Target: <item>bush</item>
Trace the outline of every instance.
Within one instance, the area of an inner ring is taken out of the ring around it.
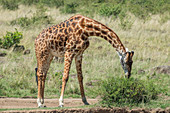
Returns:
[[[7,49],[11,47],[12,45],[20,43],[20,41],[23,37],[23,35],[20,31],[19,33],[17,29],[15,29],[16,31],[14,33],[10,32],[7,31],[7,34],[4,36],[3,37],[0,42],[0,47],[3,48]]]
[[[101,91],[102,99],[101,103],[105,106],[109,106],[114,105],[119,106],[130,105],[142,103],[146,103],[153,99],[156,99],[159,92],[159,91],[154,84],[150,81],[146,81],[134,79],[132,78],[128,79],[122,78],[117,78],[115,77],[113,78],[103,82],[101,86]]]
[[[128,7],[129,11],[135,15],[136,16],[142,19],[146,19],[148,17],[152,14],[156,14],[163,13],[167,11],[170,12],[168,11],[170,8],[170,6],[168,6],[169,2],[168,4],[168,0],[140,0],[134,1],[136,0],[132,0],[128,1],[128,3],[129,6]],[[134,7],[131,7],[132,6]]]
[[[2,45],[2,39],[0,37],[0,45]]]
[[[18,5],[19,1],[17,0],[0,0],[0,2],[3,8],[5,9],[14,10],[18,9]]]
[[[34,3],[34,5],[40,2],[40,0],[22,0],[21,3],[25,5],[33,5]]]
[[[28,27],[35,24],[37,25],[38,24],[50,24],[52,20],[51,16],[48,16],[46,13],[46,11],[47,9],[41,6],[40,6],[36,12],[36,14],[35,12],[31,18],[25,17],[27,16],[19,18],[10,22],[11,25],[20,25],[22,27]]]
[[[71,0],[73,1],[67,0],[65,0],[64,3],[64,7],[59,10],[63,13],[76,13],[76,7],[78,7],[79,3],[78,4],[77,0]]]
[[[127,15],[125,11],[121,11],[120,15],[119,13],[120,24],[119,24],[122,29],[124,30],[131,29],[131,28],[133,24],[131,17],[128,15]]]
[[[120,5],[118,4],[119,5],[106,4],[102,4],[99,10],[99,14],[101,15],[108,16],[114,15],[113,16],[117,17],[118,15],[121,11]]]
[[[41,0],[41,3],[51,7],[51,6],[55,6],[57,8],[64,5],[64,0]]]
[[[20,25],[22,27],[26,27],[32,24],[31,23],[31,22],[29,18],[27,17],[23,17],[19,18],[10,22],[11,25]]]
[[[41,5],[39,4],[43,5],[50,6],[48,7],[55,6],[57,8],[64,5],[64,0],[22,0],[21,3],[25,5],[34,5],[32,4],[37,5]]]

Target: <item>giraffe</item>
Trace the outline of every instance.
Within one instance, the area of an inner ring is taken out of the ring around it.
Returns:
[[[38,68],[36,72],[38,84],[38,94],[37,101],[38,107],[44,107],[44,93],[45,81],[50,64],[54,56],[59,57],[65,57],[64,64],[64,72],[62,80],[62,85],[61,94],[59,100],[59,106],[62,107],[64,106],[64,102],[63,100],[65,87],[69,77],[69,73],[71,65],[73,58],[75,58],[76,67],[78,80],[79,82],[80,89],[82,101],[85,105],[89,105],[85,96],[83,84],[82,65],[83,52],[87,49],[89,45],[89,41],[88,37],[91,36],[95,36],[103,38],[111,44],[116,50],[120,58],[120,61],[123,69],[125,73],[125,76],[129,78],[131,74],[131,70],[132,64],[133,63],[132,58],[134,53],[135,52],[126,50],[124,46],[115,32],[103,24],[93,19],[80,15],[76,15],[71,17],[63,22],[57,25],[54,25],[48,28],[43,30],[37,37],[35,40],[35,49],[37,61],[37,66]]]

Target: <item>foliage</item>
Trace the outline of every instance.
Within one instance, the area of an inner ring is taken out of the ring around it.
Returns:
[[[108,4],[102,4],[99,10],[99,13],[100,15],[109,16],[113,15],[113,17],[114,15],[116,18],[121,11],[119,3],[118,5]]]
[[[2,39],[0,37],[0,46],[2,43]]]
[[[21,3],[25,5],[30,5],[28,6],[32,5],[35,5],[39,3],[41,1],[39,0],[21,0]]]
[[[134,14],[134,15],[140,17],[138,18],[144,19],[150,15],[151,14],[164,13],[162,12],[169,11],[170,7],[169,5],[168,7],[169,1],[167,0],[139,0],[133,1],[135,0],[131,0],[128,2],[129,8],[128,6],[128,10]],[[129,7],[132,6],[134,7]]]
[[[0,46],[3,48],[7,49],[11,47],[12,45],[20,43],[20,41],[23,37],[23,34],[16,29],[15,28],[16,31],[14,33],[10,32],[7,31],[7,34],[4,36],[3,37],[0,41]]]
[[[50,24],[52,20],[51,16],[47,15],[46,12],[47,9],[42,6],[40,6],[36,12],[36,14],[35,12],[31,18],[25,17],[27,16],[19,18],[10,22],[10,24],[15,25],[20,25],[22,27],[28,27],[35,24],[37,25],[38,24]]]
[[[130,78],[131,79],[120,78],[114,77],[114,78],[107,80],[104,81],[101,86],[101,91],[102,99],[101,103],[104,105],[109,106],[114,105],[121,106],[129,104],[130,105],[142,103],[146,103],[153,99],[157,99],[157,94],[158,96],[159,91],[156,86],[156,85],[153,84],[152,81],[147,81]]]
[[[133,23],[129,20],[131,16],[127,16],[125,15],[132,14],[141,19],[145,20],[149,19],[151,15],[155,14],[168,13],[170,12],[170,4],[169,0],[135,0],[137,1],[131,0],[0,0],[1,5],[6,9],[10,9],[13,10],[18,9],[18,4],[31,5],[41,6],[54,7],[59,8],[60,12],[66,14],[79,13],[85,15],[87,15],[93,17],[96,13],[103,16],[109,16],[120,19],[120,25],[122,29],[126,30],[131,28]],[[32,24],[44,22],[42,23],[50,23],[51,19],[51,17],[42,12],[40,13],[36,12],[33,18],[23,17],[19,18],[11,22],[13,25],[16,24],[21,25],[19,26],[25,27],[29,26]],[[167,16],[162,16],[160,22],[164,23],[168,20]],[[126,16],[123,17],[122,14]]]
[[[41,0],[41,3],[51,7],[51,6],[55,6],[56,8],[60,7],[64,5],[64,0]]]
[[[131,17],[128,15],[127,16],[125,11],[121,11],[120,15],[119,13],[120,24],[119,24],[122,29],[124,30],[131,29],[131,28],[133,24]]]
[[[64,0],[22,0],[21,3],[21,4],[28,5],[41,5],[39,4],[44,5],[51,7],[54,6],[57,8],[64,5]]]
[[[53,75],[52,76],[52,80],[53,80],[57,81],[55,82],[56,86],[54,87],[58,87],[59,90],[62,84],[62,72],[57,72]]]
[[[77,0],[71,0],[73,1],[67,0],[65,0],[64,3],[64,7],[60,9],[62,13],[76,13],[76,7],[78,7],[78,4]]]
[[[0,0],[0,4],[2,5],[4,9],[14,10],[18,9],[18,0]]]

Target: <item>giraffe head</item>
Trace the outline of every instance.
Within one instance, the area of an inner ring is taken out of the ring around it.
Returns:
[[[127,50],[125,51],[127,51],[124,55],[120,55],[119,53],[120,59],[120,61],[123,69],[125,73],[125,76],[128,78],[130,78],[131,74],[131,71],[133,62],[132,58],[134,54],[134,51],[131,51],[131,52]]]

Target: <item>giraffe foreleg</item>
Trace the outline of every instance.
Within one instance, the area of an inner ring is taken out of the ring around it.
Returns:
[[[81,54],[79,55],[78,55],[75,57],[76,67],[78,79],[80,87],[81,94],[82,100],[82,101],[85,105],[89,105],[89,104],[86,99],[84,91],[83,81],[82,68],[81,66],[82,62],[82,54]]]
[[[38,107],[46,107],[44,104],[43,106],[44,102],[44,95],[45,81],[48,70],[51,62],[53,58],[53,56],[49,54],[50,55],[47,55],[44,57],[40,59],[41,58],[37,57],[37,61],[38,67],[37,73],[38,87],[38,94],[37,101]]]
[[[72,60],[74,56],[74,54],[69,52],[66,52],[65,55],[64,68],[64,72],[62,80],[62,86],[61,93],[59,101],[59,106],[62,107],[64,106],[64,93],[67,81],[68,81],[70,68],[71,66]]]
[[[37,101],[38,107],[46,107],[42,104],[44,104],[44,94],[45,80],[46,76],[44,74],[40,74],[38,71],[37,75],[38,81],[38,96]]]

